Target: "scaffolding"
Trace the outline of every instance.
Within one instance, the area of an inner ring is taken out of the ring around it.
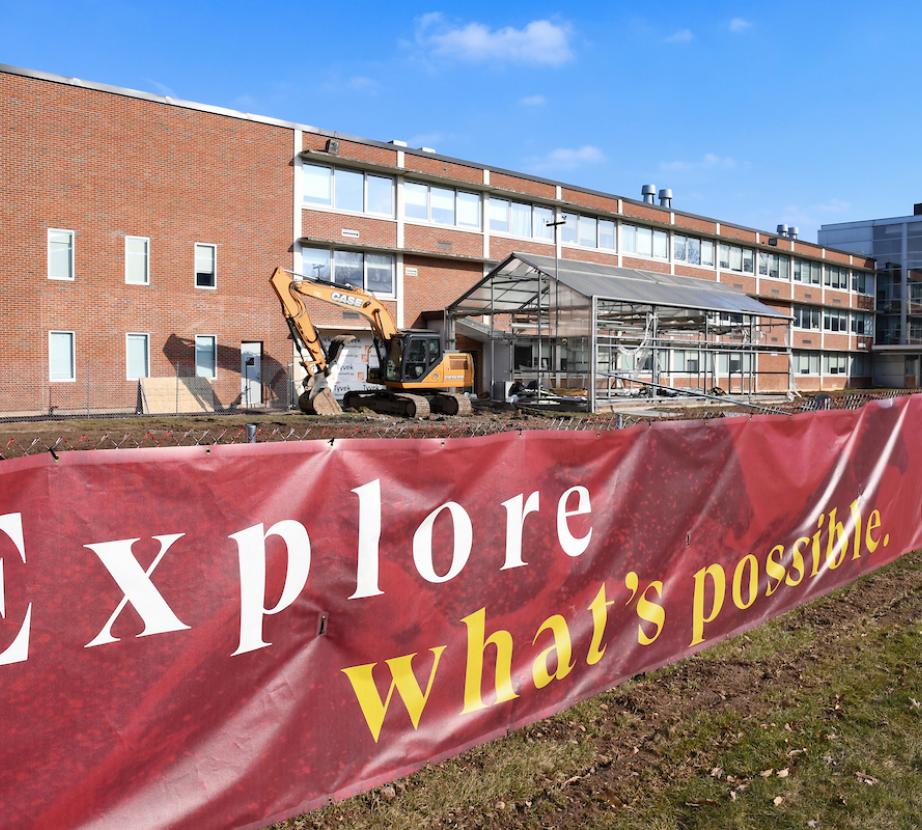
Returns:
[[[594,412],[615,408],[625,397],[690,395],[697,397],[724,396],[751,401],[754,393],[791,391],[793,384],[790,315],[719,283],[693,278],[514,252],[446,310],[446,331],[451,348],[457,330],[485,344],[484,373],[491,390],[504,383],[514,383],[540,401],[566,401]]]

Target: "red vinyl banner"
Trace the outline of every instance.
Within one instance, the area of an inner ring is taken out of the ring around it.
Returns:
[[[922,397],[874,402],[857,411],[660,423],[613,432],[522,432],[467,439],[345,440],[192,448],[81,452],[0,462],[0,827],[197,828],[258,827],[383,783],[560,710],[634,675],[690,654],[842,585],[922,545]]]

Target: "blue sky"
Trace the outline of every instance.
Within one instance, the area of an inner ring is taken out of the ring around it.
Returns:
[[[398,138],[448,154],[635,197],[645,181],[673,188],[678,208],[771,230],[779,222],[799,225],[804,237],[813,240],[819,223],[906,214],[922,196],[922,86],[919,79],[922,2],[666,2],[587,4],[533,2],[401,3],[86,2],[40,3],[0,1],[0,62],[226,106],[382,140]]]

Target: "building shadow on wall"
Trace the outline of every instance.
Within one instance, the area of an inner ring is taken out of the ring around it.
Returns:
[[[261,356],[260,381],[262,389],[262,404],[271,408],[287,407],[290,403],[289,380],[289,368],[264,351]],[[169,335],[164,345],[163,353],[173,368],[175,374],[179,379],[196,377],[195,339],[174,334]],[[226,402],[222,402],[215,389],[215,409],[247,408],[239,381],[241,374],[241,351],[239,347],[226,346],[219,342],[217,346],[216,363],[219,379],[223,371],[233,373],[238,379],[238,392]],[[212,388],[217,385],[212,380]]]

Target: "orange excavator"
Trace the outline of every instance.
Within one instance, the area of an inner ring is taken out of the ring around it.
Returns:
[[[443,352],[440,334],[426,330],[398,330],[387,308],[370,293],[347,284],[337,284],[294,273],[278,266],[269,280],[281,303],[284,315],[306,373],[303,392],[298,398],[299,407],[305,414],[340,415],[343,410],[333,394],[333,387],[355,337],[348,335],[333,337],[326,347],[311,319],[305,300],[314,299],[360,314],[371,326],[379,368],[369,370],[368,382],[384,386],[382,391],[348,391],[342,403],[347,408],[368,408],[376,412],[419,418],[435,413],[464,416],[472,414],[470,398],[456,391],[474,387],[473,356],[462,352]]]

